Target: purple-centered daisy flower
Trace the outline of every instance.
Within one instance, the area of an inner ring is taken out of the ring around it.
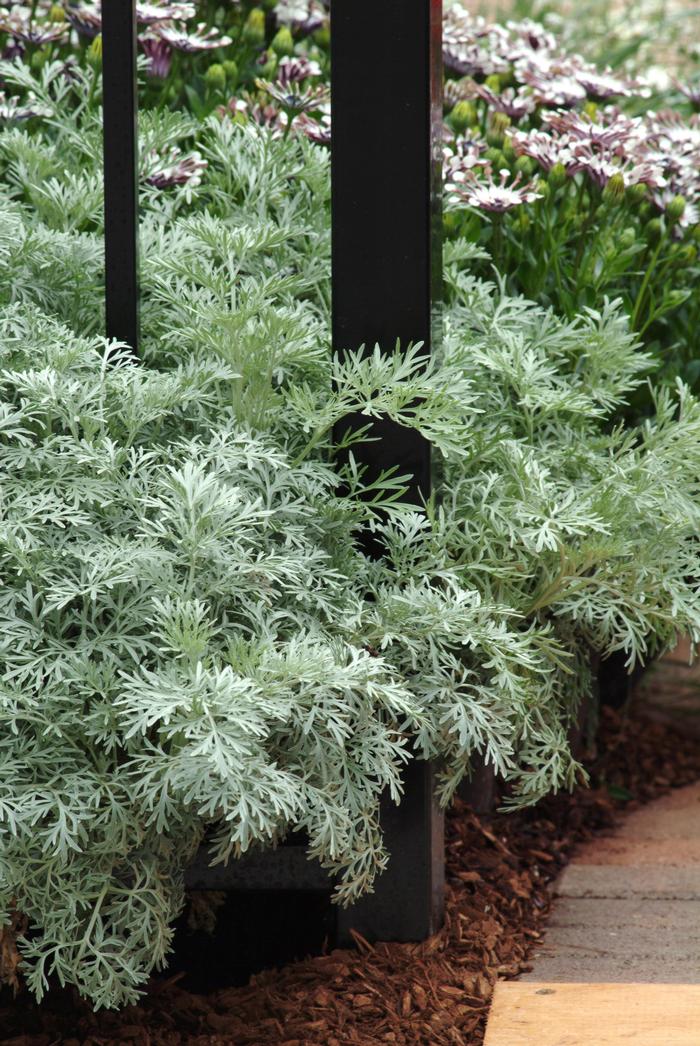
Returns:
[[[456,142],[443,146],[443,178],[447,186],[454,185],[467,181],[471,176],[471,172],[478,167],[485,168],[489,166],[488,162],[482,155],[487,143],[476,139],[459,138]]]
[[[484,84],[473,84],[473,94],[486,101],[490,109],[496,112],[503,113],[516,122],[520,121],[523,117],[534,112],[536,107],[535,99],[527,89],[519,88],[516,92],[515,88],[507,88],[498,94]]]
[[[4,60],[11,61],[17,58],[23,59],[25,52],[24,46],[14,38],[11,38],[2,53],[2,59]]]
[[[71,2],[65,9],[67,18],[78,33],[90,37],[96,37],[101,31],[101,7],[97,4]]]
[[[183,2],[164,3],[148,2],[140,2],[136,4],[136,10],[137,20],[141,23],[147,25],[165,21],[179,21],[184,22],[194,17],[196,13],[196,5],[188,0]]]
[[[136,15],[139,23],[149,26],[165,22],[179,21],[184,22],[194,17],[196,13],[196,4],[190,0],[178,0],[174,2],[157,3],[152,0],[145,0],[136,4]],[[101,3],[76,2],[76,0],[70,0],[66,10],[66,15],[77,31],[85,35],[94,36],[101,32]]]
[[[13,10],[8,14],[0,14],[0,32],[8,33],[17,41],[25,45],[40,46],[50,43],[63,42],[67,34],[67,28],[63,23],[45,22],[38,22],[33,19],[31,11],[27,9]]]
[[[615,153],[621,153],[640,137],[642,121],[638,118],[631,118],[612,108],[604,110],[595,120],[588,115],[569,110],[551,112],[547,111],[542,113],[542,121],[559,135],[569,136],[573,140],[585,142],[597,148]]]
[[[255,81],[257,87],[268,94],[283,109],[292,113],[299,114],[323,108],[330,100],[330,88],[324,84],[313,85],[307,82],[310,78],[320,75],[321,70],[318,64],[305,58],[285,58],[278,66],[277,81],[273,83],[260,78]]]
[[[298,84],[293,84],[286,87],[280,84],[258,79],[254,82],[258,88],[270,95],[273,100],[284,109],[299,114],[319,109],[328,102],[330,95],[329,89],[323,85],[302,87]]]
[[[323,3],[319,0],[279,0],[274,10],[275,18],[279,24],[288,26],[294,30],[305,35],[311,33],[325,25],[328,20],[328,4]]]
[[[492,173],[488,171],[488,181],[483,181],[472,172],[464,184],[452,184],[447,188],[452,198],[478,209],[498,213],[502,213],[525,203],[531,203],[541,198],[541,193],[537,192],[534,182],[521,184],[522,175],[519,171],[508,186],[507,182],[512,177],[509,170],[500,170],[498,182],[494,181]]]
[[[508,72],[510,65],[508,58],[502,53],[508,44],[509,34],[502,26],[489,24],[480,16],[473,16],[463,8],[455,5],[446,12],[443,21],[443,57],[446,68],[461,75],[466,74],[484,76],[499,72]]]
[[[443,57],[446,68],[459,75],[480,76],[487,76],[496,73],[504,73],[509,71],[510,67],[508,60],[495,53],[477,44],[453,45],[445,44],[443,48]]]
[[[594,66],[582,62],[578,68],[575,75],[579,83],[586,91],[589,96],[598,100],[606,100],[613,97],[650,97],[651,91],[641,81],[621,78],[608,68],[602,71],[597,70]]]
[[[445,107],[450,110],[461,101],[471,98],[474,94],[474,85],[471,78],[464,78],[459,80],[451,79],[445,81],[443,95],[443,102]]]
[[[318,63],[305,57],[285,57],[280,62],[277,71],[277,82],[284,87],[288,87],[293,84],[301,83],[308,79],[320,76],[322,71]]]
[[[444,13],[443,22],[443,39],[451,45],[458,45],[475,43],[480,38],[489,34],[492,26],[480,15],[473,15],[465,8],[459,5],[453,5]]]
[[[221,107],[218,111],[221,116],[245,117],[250,122],[271,132],[273,138],[281,138],[289,126],[289,118],[286,112],[282,112],[272,104],[262,105],[245,94],[242,96],[237,96],[230,98],[227,104]]]
[[[545,29],[543,25],[530,19],[524,19],[518,22],[510,20],[506,24],[506,29],[526,45],[530,51],[552,52],[556,49],[557,41],[553,34]]]
[[[17,122],[36,117],[52,115],[52,110],[35,100],[31,93],[23,100],[16,96],[7,97],[4,92],[0,90],[0,122]]]
[[[301,133],[315,143],[325,145],[330,145],[332,136],[331,125],[331,118],[330,114],[323,114],[320,119],[313,118],[306,113],[301,113],[294,121],[292,126],[293,130]]]
[[[232,41],[229,36],[220,36],[218,31],[215,27],[207,28],[206,23],[200,23],[192,33],[172,25],[156,23],[152,27],[152,31],[163,40],[172,48],[188,54],[194,54],[212,50],[230,45]]]
[[[571,140],[565,136],[557,136],[542,130],[532,130],[528,131],[513,131],[510,135],[510,143],[518,156],[527,156],[536,161],[546,172],[550,171],[555,165],[562,164],[569,176],[578,172],[581,168],[575,157]]]
[[[182,156],[181,150],[173,146],[165,158],[154,151],[146,156],[144,164],[147,171],[145,181],[150,185],[160,189],[172,188],[178,186],[186,186],[193,188],[201,184],[203,172],[209,164],[197,151]]]
[[[683,196],[686,200],[685,209],[676,224],[682,230],[696,226],[700,223],[700,196],[692,196],[698,192],[697,187],[687,186],[685,192],[681,191],[682,186],[674,186],[652,192],[651,197],[653,202],[661,212],[665,212],[669,204],[679,195]]]
[[[557,60],[546,60],[535,65],[528,62],[520,62],[516,64],[516,76],[525,84],[531,88],[536,103],[542,106],[565,107],[573,107],[584,102],[587,96],[586,91],[575,75],[575,71],[567,61]]]
[[[700,115],[694,115],[687,121],[681,114],[671,111],[664,111],[659,113],[649,113],[646,125],[647,137],[653,141],[658,148],[677,155],[700,157]]]
[[[593,182],[601,188],[605,187],[610,179],[615,175],[621,175],[626,187],[637,184],[645,184],[652,188],[662,188],[667,184],[660,167],[648,161],[636,162],[632,160],[616,163],[610,154],[606,155],[594,150],[589,143],[581,143],[576,146],[575,152],[577,161]]]
[[[674,85],[691,103],[694,108],[700,108],[700,80],[693,83],[684,82],[674,79]]]
[[[167,42],[150,31],[139,36],[139,42],[148,61],[148,75],[165,80],[170,73],[173,51]]]

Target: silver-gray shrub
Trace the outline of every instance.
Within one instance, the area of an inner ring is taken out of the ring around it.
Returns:
[[[700,637],[698,526],[700,408],[683,388],[657,391],[657,413],[638,431],[616,426],[615,410],[648,369],[613,302],[570,323],[469,276],[470,248],[452,245],[445,262],[448,302],[444,348],[426,371],[416,350],[334,359],[329,346],[328,163],[322,149],[213,120],[199,131],[183,117],[149,117],[143,130],[154,149],[194,135],[210,166],[201,187],[143,195],[144,359],[139,366],[101,338],[99,207],[87,206],[98,180],[99,127],[70,115],[49,121],[43,134],[7,128],[0,136],[4,185],[0,226],[0,910],[27,915],[31,930],[20,944],[29,984],[40,998],[52,973],[104,1007],[135,1000],[152,969],[164,963],[183,898],[183,869],[206,836],[222,861],[301,829],[335,880],[341,903],[368,889],[387,860],[376,815],[381,791],[400,797],[402,765],[419,754],[440,760],[445,802],[474,758],[486,758],[510,783],[515,806],[575,782],[580,773],[566,736],[590,680],[591,654],[625,650],[630,662],[668,647],[682,631]],[[420,430],[434,447],[439,477],[429,505],[401,505],[402,477],[385,476],[368,491],[355,465],[338,466],[331,442],[332,426],[353,411],[389,415]],[[381,530],[389,555],[381,563],[367,561],[357,539],[363,525]]]

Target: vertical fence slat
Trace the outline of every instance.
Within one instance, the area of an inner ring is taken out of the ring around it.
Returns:
[[[137,126],[136,21],[135,0],[107,0],[102,5],[104,120],[105,266],[106,331],[108,338],[124,342],[137,352],[139,329],[138,230],[138,149]]]
[[[435,0],[335,0],[332,20],[333,344],[339,352],[377,345],[392,352],[399,337],[403,347],[421,340],[429,353],[439,334],[439,306],[441,279],[440,216],[440,171],[442,111],[442,1]],[[387,803],[381,818],[392,859],[374,894],[339,916],[339,937],[346,941],[351,927],[373,939],[418,940],[434,932],[441,920],[444,884],[443,823],[433,798],[433,767],[415,762],[406,775],[406,797],[398,810]],[[430,447],[418,434],[384,419],[376,423],[372,434],[380,440],[353,451],[372,476],[393,465],[415,477],[411,497],[428,496],[431,484]]]

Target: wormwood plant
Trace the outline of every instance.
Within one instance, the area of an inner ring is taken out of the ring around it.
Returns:
[[[162,191],[144,184],[144,360],[136,367],[126,351],[99,338],[99,207],[80,207],[98,177],[98,123],[67,108],[33,135],[11,128],[0,133],[4,186],[0,238],[0,910],[27,916],[30,928],[19,945],[29,986],[41,998],[53,974],[103,1007],[135,1000],[150,971],[164,961],[183,898],[183,869],[205,837],[219,860],[276,843],[292,828],[307,832],[310,852],[334,874],[341,903],[357,896],[386,864],[377,807],[383,789],[400,798],[402,765],[416,755],[436,756],[444,768],[441,791],[446,802],[475,753],[509,779],[516,806],[577,780],[566,731],[589,681],[589,651],[626,650],[631,664],[649,648],[664,648],[683,630],[700,637],[697,477],[700,473],[700,408],[683,387],[657,395],[657,412],[642,429],[616,429],[614,414],[648,367],[614,302],[569,321],[468,275],[475,249],[462,240],[449,247],[447,332],[443,355],[424,370],[416,349],[332,357],[328,332],[328,156],[310,143],[215,119],[198,129],[179,118],[152,116],[143,128],[156,149],[174,141],[196,148],[209,165],[199,185]],[[369,488],[357,467],[337,464],[330,432],[346,414],[389,415],[425,434],[442,466],[435,496],[427,506],[399,502],[405,478],[387,474]],[[362,526],[375,526],[388,546],[386,562],[366,561],[356,539]]]

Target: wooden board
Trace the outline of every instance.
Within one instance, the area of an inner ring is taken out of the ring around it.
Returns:
[[[484,1046],[700,1046],[700,985],[648,984],[572,984],[524,982],[503,982],[496,985]]]

